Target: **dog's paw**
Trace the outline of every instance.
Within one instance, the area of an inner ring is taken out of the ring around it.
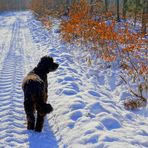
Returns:
[[[29,130],[34,130],[34,125],[28,125],[27,128]]]
[[[35,128],[35,132],[42,132],[42,129],[38,128]]]

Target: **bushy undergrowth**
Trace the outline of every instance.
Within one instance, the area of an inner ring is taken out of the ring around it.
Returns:
[[[110,63],[114,62],[118,63],[118,67],[122,68],[121,78],[122,78],[124,82],[128,85],[130,92],[138,99],[126,101],[124,104],[127,109],[134,109],[139,107],[146,106],[147,99],[143,93],[148,90],[147,81],[148,68],[147,63],[147,52],[146,39],[144,38],[144,34],[141,34],[133,29],[130,24],[125,21],[119,22],[118,23],[115,19],[111,19],[111,16],[107,14],[104,18],[100,14],[96,17],[100,19],[94,19],[90,14],[91,7],[86,1],[82,0],[80,2],[76,2],[72,5],[70,9],[69,16],[67,20],[63,20],[61,24],[62,38],[67,42],[73,43],[74,40],[78,44],[87,44],[92,43],[92,50],[94,50],[98,58],[102,58],[103,61]],[[133,84],[135,82],[137,91],[135,92],[129,82],[131,79]],[[128,75],[128,80],[127,78]]]

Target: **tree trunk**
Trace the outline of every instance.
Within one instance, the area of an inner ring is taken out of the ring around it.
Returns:
[[[121,21],[120,20],[119,11],[119,0],[116,0],[117,6],[117,22]]]
[[[90,7],[91,5],[90,10],[90,15],[94,14],[93,13],[93,0],[90,0]]]
[[[105,0],[105,11],[108,12],[108,0]]]
[[[66,0],[66,6],[70,6],[71,2],[71,0]]]
[[[123,19],[126,19],[126,15],[127,5],[127,0],[123,0]]]
[[[135,15],[134,22],[134,26],[136,26],[137,19],[137,15],[138,9],[137,11],[138,7],[138,0],[134,1],[136,2],[135,13],[134,11]]]
[[[148,1],[147,0],[143,0],[143,8],[142,21],[142,33],[145,34],[146,34],[147,30],[146,29],[148,21],[147,14],[148,16]]]

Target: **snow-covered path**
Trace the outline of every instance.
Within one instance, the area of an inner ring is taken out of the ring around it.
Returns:
[[[24,129],[24,124],[23,122],[24,118],[24,114],[22,110],[23,106],[23,100],[20,98],[23,98],[22,91],[20,86],[23,75],[23,50],[20,45],[20,28],[19,24],[20,24],[16,19],[12,25],[11,39],[8,51],[4,60],[3,65],[0,76],[0,96],[1,100],[0,111],[0,124],[2,128],[0,129],[2,133],[1,136],[1,143],[2,143],[11,147],[15,146],[16,143],[19,144],[25,143],[23,142],[26,141],[26,136],[22,136],[22,132]]]
[[[81,51],[77,46],[68,44],[61,41],[58,28],[60,21],[56,19],[51,18],[53,25],[50,31],[44,28],[40,22],[34,19],[34,17],[31,12],[25,11],[27,12],[11,12],[0,15],[0,98],[0,148],[18,148],[16,147],[25,148],[29,147],[32,148],[106,148],[144,148],[148,147],[148,107],[139,110],[131,111],[126,111],[121,103],[128,94],[128,90],[125,86],[120,84],[121,80],[118,75],[118,71],[113,71],[110,69],[101,69],[100,65],[90,67],[81,59],[78,58]],[[24,76],[27,73],[36,65],[41,57],[48,54],[53,57],[60,65],[57,71],[49,74],[48,78],[49,84],[48,93],[49,91],[49,102],[53,105],[54,111],[46,117],[44,128],[42,133],[34,133],[36,132],[26,130],[26,121],[23,106],[23,93],[21,89],[21,83]]]
[[[5,42],[0,45],[3,45],[5,51],[0,50],[2,54],[0,55],[2,64],[1,63],[0,80],[0,134],[0,148],[7,147],[11,147],[9,148],[16,147],[14,148],[21,147],[30,147],[34,148],[43,147],[48,147],[53,144],[53,148],[58,147],[56,140],[53,134],[50,130],[49,124],[46,121],[46,131],[41,134],[39,134],[26,130],[25,116],[23,108],[23,93],[21,87],[22,80],[25,73],[25,65],[25,61],[27,55],[24,51],[26,46],[26,38],[25,40],[26,35],[31,37],[31,34],[27,34],[28,27],[26,22],[24,22],[25,14],[13,13],[13,15],[8,17],[8,16],[1,18],[2,25],[0,27],[0,35],[2,30],[3,31],[7,32],[6,37],[1,39]],[[24,17],[21,20],[21,14]],[[10,20],[14,20],[11,23]]]

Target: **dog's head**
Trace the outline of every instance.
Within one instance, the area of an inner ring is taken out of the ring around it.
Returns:
[[[46,56],[44,56],[44,58],[43,56],[37,66],[37,69],[38,67],[41,71],[42,69],[42,72],[46,73],[46,74],[50,72],[52,72],[56,70],[58,68],[59,64],[55,63],[52,57]]]

